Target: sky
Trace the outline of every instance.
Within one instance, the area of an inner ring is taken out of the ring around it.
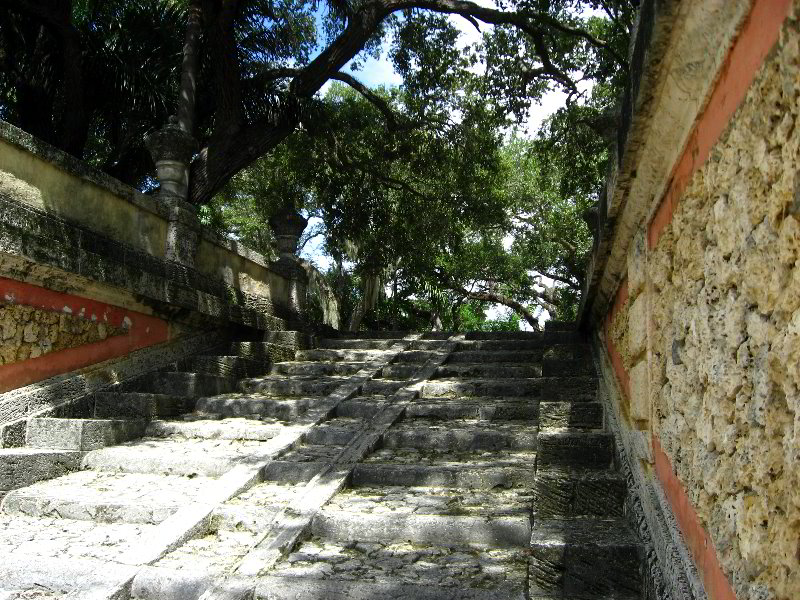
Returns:
[[[378,59],[370,57],[364,61],[362,68],[354,72],[346,66],[344,70],[352,74],[368,87],[401,85],[402,77],[396,73],[388,56],[388,44],[384,44],[383,51]],[[528,132],[536,132],[542,122],[564,104],[567,95],[557,91],[552,91],[545,94],[539,103],[533,103],[526,120]],[[303,258],[310,261],[322,270],[327,270],[331,264],[331,259],[323,254],[322,249],[323,240],[321,236],[309,241],[300,253]],[[459,16],[449,16],[450,20],[461,32],[459,43],[462,48],[475,43],[481,39],[482,33],[477,30],[474,25]],[[493,306],[487,312],[487,317],[494,319],[507,314],[510,309],[500,306]],[[309,228],[321,222],[319,218],[312,218],[309,223]],[[540,317],[540,326],[549,316],[546,311]],[[494,7],[494,3],[478,0],[479,4]],[[320,94],[324,95],[330,85],[330,82],[321,89]],[[545,278],[546,285],[552,285],[552,280]],[[481,31],[485,31],[488,26],[481,24]],[[480,64],[475,68],[483,68]]]

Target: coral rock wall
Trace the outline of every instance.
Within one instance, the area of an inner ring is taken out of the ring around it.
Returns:
[[[647,256],[649,312],[648,334],[649,392],[653,415],[652,426],[703,525],[713,541],[718,558],[739,600],[800,599],[800,198],[798,114],[800,110],[800,34],[797,21],[788,20],[776,47],[763,65],[746,98],[703,167],[694,174],[669,224]]]
[[[63,312],[44,311],[30,306],[0,303],[0,365],[22,361],[31,358],[35,358],[54,351],[72,348],[125,333],[125,329],[105,322]]]

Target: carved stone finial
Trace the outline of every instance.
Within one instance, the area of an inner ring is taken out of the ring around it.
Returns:
[[[185,201],[188,197],[188,185],[189,165],[193,155],[198,151],[198,144],[194,138],[173,122],[173,117],[169,117],[171,122],[164,127],[145,136],[145,144],[155,163],[160,184],[161,184],[161,196],[177,197]]]
[[[275,244],[281,259],[287,258],[294,259],[296,258],[299,240],[308,223],[308,219],[302,216],[292,203],[290,203],[271,216],[268,221],[275,238]]]

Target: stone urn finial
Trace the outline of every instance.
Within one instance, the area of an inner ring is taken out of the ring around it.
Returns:
[[[270,217],[268,221],[273,233],[275,240],[275,245],[281,259],[296,259],[299,240],[308,223],[308,219],[303,216],[296,208],[294,203],[288,203],[283,207]]]
[[[145,136],[145,144],[155,163],[157,171],[157,176],[161,185],[160,196],[165,197],[171,197],[186,201],[188,197],[189,168],[192,157],[198,150],[197,140],[178,125],[176,117],[172,116],[166,126]]]

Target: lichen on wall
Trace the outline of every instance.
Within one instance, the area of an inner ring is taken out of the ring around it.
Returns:
[[[800,35],[797,21],[788,20],[778,45],[763,65],[746,98],[705,164],[692,178],[675,211],[673,219],[648,256],[648,278],[651,289],[649,338],[651,399],[654,410],[653,427],[711,540],[739,600],[800,598],[800,200],[800,130]]]
[[[56,351],[80,346],[125,333],[125,328],[116,327],[106,322],[67,313],[41,310],[31,306],[4,303],[0,302],[0,365],[8,364],[34,358]]]
[[[632,361],[629,350],[628,339],[629,325],[628,327],[629,302],[625,301],[619,308],[619,310],[613,315],[608,332],[615,349],[619,354],[626,370],[630,369],[632,365]]]

